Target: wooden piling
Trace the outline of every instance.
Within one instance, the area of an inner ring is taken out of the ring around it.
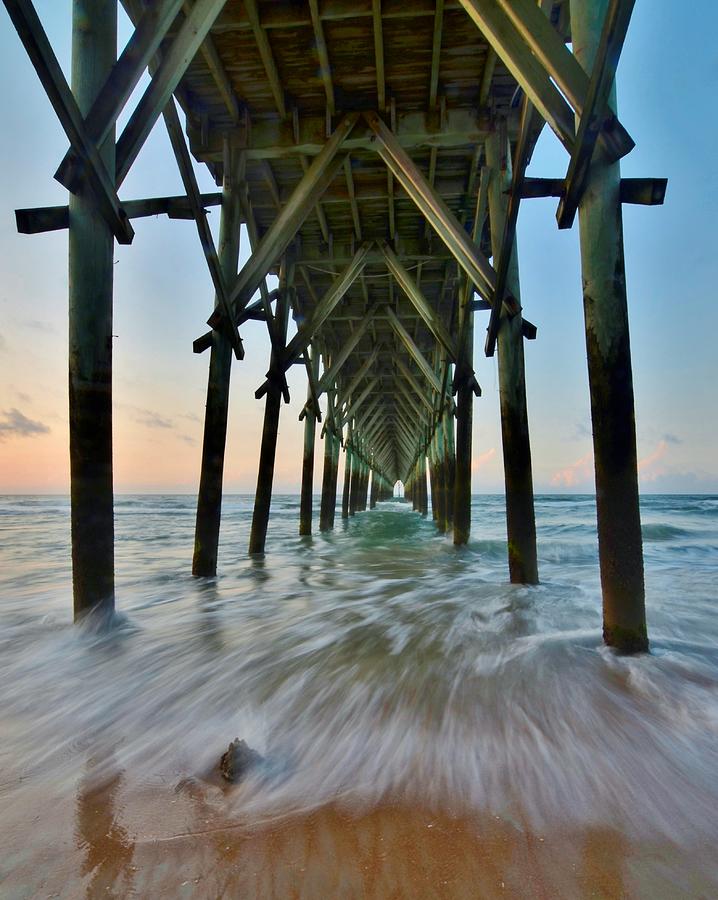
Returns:
[[[454,515],[455,464],[455,445],[453,416],[446,410],[443,417],[443,427],[445,451],[445,493],[446,515],[446,531],[453,529]]]
[[[312,531],[312,510],[315,438],[316,428],[316,418],[313,412],[304,417],[304,435],[303,458],[300,505],[299,535],[310,535]],[[319,368],[319,356],[315,352],[311,359],[311,365],[315,381],[318,380]],[[308,400],[312,399],[311,384],[308,389]]]
[[[324,452],[322,488],[320,507],[320,531],[330,530],[333,525],[333,517],[330,512],[336,504],[336,489],[334,481],[334,437],[332,431],[328,427],[324,439]]]
[[[371,474],[371,483],[369,503],[370,509],[376,508],[377,503],[380,493],[379,477],[377,474],[376,470],[372,469]]]
[[[280,287],[273,324],[276,344],[271,353],[270,371],[273,375],[267,389],[258,476],[249,546],[249,554],[260,554],[264,552],[270,510],[279,420],[282,397],[279,375],[282,363],[281,354],[285,346],[289,312],[289,292],[292,279],[292,267],[281,266]]]
[[[603,635],[606,643],[623,652],[642,652],[648,649],[638,484],[634,402],[625,273],[619,163],[608,161],[600,144],[595,150],[578,212],[581,250],[584,310],[594,449],[599,552],[603,602]],[[586,71],[591,72],[607,7],[607,0],[570,0],[573,48],[575,55]]]
[[[469,307],[467,301],[462,315],[469,316],[464,325],[466,337],[466,344],[463,352],[466,367],[457,372],[458,387],[456,401],[456,444],[454,494],[454,520],[453,543],[458,546],[466,544],[469,540],[471,519],[471,468],[472,446],[473,391],[466,375],[473,358],[473,314]]]
[[[350,496],[352,473],[352,449],[348,438],[345,448],[345,461],[344,478],[342,498],[342,519],[348,519],[350,512]],[[351,436],[351,427],[349,433]]]
[[[74,616],[76,622],[91,614],[108,621],[114,613],[114,535],[112,441],[112,381],[113,235],[86,183],[69,199],[69,421],[71,488],[71,528]],[[72,42],[72,90],[82,115],[88,114],[115,61],[117,41],[117,0],[75,0],[73,7]],[[99,152],[109,172],[115,170],[115,134],[114,127]]]
[[[329,504],[328,515],[328,521],[330,529],[334,527],[336,510],[336,501],[339,467],[339,460],[341,445],[340,435],[333,435],[332,440],[333,453],[332,456],[332,483],[330,496],[331,500]]]
[[[498,371],[505,487],[509,570],[511,583],[538,583],[538,572],[531,458],[525,379],[524,353],[521,312],[509,318],[505,309],[501,313],[498,335]],[[486,140],[486,161],[491,173],[488,196],[492,245],[495,259],[500,253],[508,205],[508,194],[512,181],[510,146],[499,129],[491,133]],[[512,245],[506,280],[507,289],[516,300],[520,301],[518,259],[515,240]]]
[[[200,480],[197,509],[192,574],[196,576],[216,576],[221,513],[223,475],[227,428],[232,348],[228,334],[223,331],[213,331],[209,367]],[[224,179],[218,255],[223,279],[228,284],[237,272],[240,244],[241,211],[240,158],[238,152],[231,152],[228,145],[225,157],[229,163]],[[220,306],[220,298],[215,295],[215,309]]]

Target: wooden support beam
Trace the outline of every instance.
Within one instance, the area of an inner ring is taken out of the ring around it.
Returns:
[[[312,510],[315,438],[317,420],[315,416],[307,416],[304,425],[304,439],[302,473],[300,501],[299,535],[312,535]],[[315,380],[318,376],[319,362],[319,356],[316,350],[309,360],[309,366]],[[308,401],[313,401],[313,391],[310,378],[308,386]]]
[[[510,579],[512,583],[538,584],[538,568],[530,441],[526,392],[523,339],[520,316],[510,317],[504,312],[500,317],[498,336],[498,375],[506,502],[507,540]],[[509,252],[510,258],[506,267],[506,283],[513,296],[520,297],[518,254],[513,239],[507,250],[498,246],[506,234],[505,222],[510,214],[511,199],[505,193],[513,178],[510,166],[510,145],[503,132],[497,131],[486,142],[486,161],[492,172],[489,194],[489,203],[492,239],[495,254]]]
[[[397,367],[427,408],[431,415],[434,411],[434,406],[408,366],[401,357],[397,355],[394,360]]]
[[[106,81],[85,120],[85,125],[88,137],[97,146],[101,146],[114,129],[117,120],[153,56],[158,49],[182,6],[183,0],[161,0],[151,6],[144,9],[133,33]],[[60,163],[54,177],[74,193],[79,185],[76,179],[78,158],[71,148]]]
[[[581,119],[587,106],[589,91],[589,79],[585,71],[567,47],[562,37],[553,26],[548,17],[554,2],[546,0],[537,5],[536,0],[497,0],[500,5],[528,46],[575,110],[577,118]],[[599,139],[610,159],[618,159],[632,150],[636,144],[618,120],[612,107],[605,102],[603,108],[595,110],[600,119],[598,126],[600,133]]]
[[[75,621],[91,617],[96,625],[110,624],[114,614],[114,538],[112,428],[113,236],[109,224],[98,211],[92,196],[84,191],[70,197],[69,262],[69,406],[71,525],[74,615]],[[74,4],[72,23],[72,68],[73,104],[80,122],[92,105],[116,59],[117,17],[116,0],[88,0]],[[103,172],[114,170],[114,142],[111,138],[103,145],[99,164]]]
[[[327,107],[329,114],[334,116],[336,109],[332,73],[325,36],[320,14],[318,0],[309,0],[309,7],[319,64],[319,68],[326,95]]]
[[[373,348],[371,353],[354,374],[343,392],[345,397],[349,398],[353,396],[358,386],[374,364],[382,346],[378,345]]]
[[[30,0],[3,0],[9,15],[64,130],[74,150],[85,166],[85,174],[98,210],[120,244],[131,244],[134,234],[131,224],[118,199],[115,187],[100,153],[88,132],[78,102],[72,93],[36,12]]]
[[[219,299],[218,307],[224,312],[222,326],[226,331],[236,357],[239,361],[244,358],[244,351],[237,327],[232,317],[229,297],[223,269],[220,265],[214,241],[201,200],[200,192],[174,101],[171,97],[163,112],[165,124],[181,177],[196,224],[198,234],[216,294]]]
[[[195,219],[188,198],[184,196],[173,196],[127,201],[122,201],[122,208],[129,219],[165,215],[172,219]],[[19,233],[34,234],[67,229],[69,225],[69,206],[53,206],[35,208],[19,209],[15,211],[17,229]],[[221,193],[200,194],[200,201],[203,208],[218,206],[222,200]]]
[[[313,310],[307,322],[300,328],[287,347],[283,362],[286,369],[308,346],[312,339],[327,319],[362,271],[366,263],[367,255],[372,245],[370,241],[360,247],[352,260],[339,276],[333,281],[332,285]]]
[[[363,390],[354,398],[348,402],[347,408],[341,418],[342,425],[348,423],[375,388],[380,379],[376,376],[369,380]]]
[[[539,116],[529,99],[525,96],[523,104],[519,139],[516,145],[512,179],[506,215],[501,218],[502,235],[500,243],[496,243],[494,250],[494,258],[497,263],[497,274],[496,285],[485,345],[485,353],[487,357],[493,356],[503,307],[502,299],[506,290],[508,270],[513,251],[524,175],[541,127]],[[510,162],[509,155],[506,162]]]
[[[232,343],[225,332],[210,332],[212,338],[206,401],[201,469],[197,508],[192,573],[196,576],[216,576],[221,514],[223,476],[229,401]],[[224,196],[221,215],[218,260],[224,282],[236,272],[239,258],[241,218],[240,196],[241,192],[239,154],[235,152],[231,156],[229,168],[224,174]],[[221,298],[215,293],[215,305],[221,304]]]
[[[550,75],[534,55],[507,15],[495,0],[461,0],[461,4],[525,92],[555,133],[568,152],[572,152],[575,136],[572,109],[551,79]]]
[[[233,305],[233,314],[237,315],[247,305],[253,294],[276,260],[284,251],[304,221],[310,210],[342,164],[343,160],[337,156],[344,141],[351,132],[358,118],[358,114],[350,114],[343,119],[298,184],[289,202],[280,212],[238,275],[230,294],[230,301]],[[207,321],[209,325],[216,328],[221,317],[216,313]]]
[[[640,652],[648,649],[639,500],[634,407],[621,206],[618,200],[620,188],[620,163],[607,161],[596,154],[589,168],[587,188],[578,205],[585,324],[591,404],[593,443],[595,466],[599,554],[603,600],[603,632],[606,643],[623,652]],[[573,41],[577,58],[587,71],[594,71],[594,61],[603,43],[603,27],[607,3],[603,0],[570,0]]]
[[[432,187],[387,127],[375,113],[363,113],[376,137],[375,149],[402,185],[423,215],[428,219],[440,238],[475,285],[478,292],[487,299],[492,299],[496,280],[496,274],[488,261],[458,222],[448,206]],[[511,303],[511,297],[504,302]]]
[[[213,41],[211,35],[207,35],[200,46],[200,52],[223,101],[232,121],[235,125],[239,123],[241,114],[239,102],[231,83],[230,79]],[[184,0],[183,7],[186,16],[190,16],[193,6],[188,0]]]
[[[350,510],[350,497],[352,469],[352,429],[350,423],[348,431],[345,449],[345,463],[343,487],[341,515],[343,520],[348,519]]]
[[[385,312],[392,327],[411,355],[414,359],[423,375],[435,391],[441,393],[441,385],[432,368],[390,306],[385,306]]]
[[[244,5],[265,71],[276,107],[281,119],[287,119],[287,112],[283,86],[281,77],[277,69],[269,40],[260,20],[259,13],[256,0],[245,0]]]
[[[282,391],[279,377],[274,377],[267,393],[255,500],[249,546],[249,554],[263,554],[264,552],[270,511]],[[290,307],[289,295],[293,280],[293,266],[287,265],[286,260],[282,263],[280,274],[280,292],[276,306],[274,329],[275,340],[272,347],[269,370],[278,374],[281,370],[281,355],[286,339]]]
[[[338,440],[330,429],[325,435],[322,487],[320,506],[320,516],[319,527],[322,532],[330,530],[333,526],[334,520],[334,512],[336,505],[336,476],[335,453],[335,443],[338,447]]]
[[[375,58],[378,109],[383,111],[386,107],[386,95],[383,36],[382,13],[382,4],[381,0],[372,0],[372,9],[373,31]]]
[[[326,117],[306,114],[289,120],[270,119],[242,120],[230,135],[233,148],[244,150],[248,160],[294,158],[302,155],[312,157],[320,153],[326,141],[327,126]],[[438,117],[435,112],[420,110],[403,112],[391,128],[403,148],[409,150],[429,148],[450,149],[470,148],[482,143],[492,124],[485,111],[472,107],[447,108],[443,117]],[[188,130],[194,154],[204,161],[222,163],[222,135],[213,129],[203,140],[200,129],[190,121]],[[356,133],[346,142],[347,153],[372,149],[372,132],[366,128],[357,128]]]
[[[356,238],[360,241],[362,240],[362,234],[358,206],[356,199],[351,166],[351,159],[348,153],[344,160],[344,169],[347,188]]]
[[[167,104],[222,8],[227,0],[197,0],[190,14],[185,20],[171,45],[163,55],[151,81],[130,118],[117,143],[116,183],[118,187],[122,184],[155,123]]]
[[[497,54],[493,47],[489,47],[486,57],[480,85],[478,102],[480,107],[486,107],[491,88],[497,60]]]
[[[455,343],[438,314],[429,303],[411,275],[388,244],[381,242],[380,248],[386,260],[387,267],[435,338],[446,350],[453,362],[456,362],[457,354]]]
[[[607,7],[600,40],[595,56],[584,107],[581,114],[575,143],[567,173],[564,193],[559,203],[556,216],[559,229],[571,228],[588,178],[588,173],[595,146],[601,131],[605,108],[614,84],[615,74],[632,13],[635,0],[610,0]]]
[[[620,184],[620,203],[654,206],[664,204],[668,178],[622,178]]]
[[[440,66],[443,22],[444,8],[444,0],[437,0],[434,21],[432,41],[432,53],[430,74],[429,97],[429,108],[434,109],[437,105],[438,86]]]
[[[318,383],[317,393],[318,397],[328,390],[336,381],[338,374],[361,339],[374,318],[374,312],[369,310],[339,352],[333,356],[331,365],[327,371],[323,374]],[[299,416],[300,421],[304,418],[308,411],[306,404]]]

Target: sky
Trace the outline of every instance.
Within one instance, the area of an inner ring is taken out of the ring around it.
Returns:
[[[718,117],[712,114],[718,83],[718,48],[686,25],[685,8],[669,0],[638,0],[617,74],[619,114],[637,146],[621,163],[627,177],[669,177],[666,201],[663,207],[624,206],[624,227],[641,491],[647,492],[718,492],[718,405],[716,401],[718,311],[716,306],[718,179],[713,150],[718,144]],[[67,493],[69,486],[67,367],[67,232],[28,236],[15,233],[14,209],[67,203],[67,193],[51,177],[68,143],[3,7],[0,11],[0,170],[0,493]],[[192,354],[192,341],[201,334],[215,301],[193,222],[157,218],[132,221],[136,235],[132,246],[115,248],[114,391],[114,474],[116,492],[195,492],[198,484],[208,356]],[[593,492],[593,468],[577,222],[571,231],[557,231],[554,198],[523,201],[518,230],[522,301],[526,316],[538,326],[538,340],[524,344],[535,491],[539,492]],[[264,323],[250,322],[241,328],[247,357],[233,368],[225,475],[226,492],[254,491],[264,404],[253,398],[268,365],[269,347]],[[474,405],[473,491],[503,491],[497,364],[482,355],[487,313],[476,314],[475,368],[484,395]],[[161,120],[122,187],[122,199],[184,193]],[[297,416],[307,396],[304,370],[294,366],[289,374],[291,403],[282,408],[275,480],[276,492],[296,492],[300,484],[303,428]],[[36,7],[65,73],[69,72],[71,2],[36,0]],[[527,174],[563,177],[569,159],[553,133],[545,128]],[[708,36],[718,30],[718,7],[710,0],[694,0],[690,18]],[[217,190],[204,167],[195,166],[202,191]],[[317,442],[315,490],[319,490],[323,442]],[[131,31],[121,12],[120,41],[124,44]],[[216,235],[220,216],[216,209],[209,217]],[[242,259],[249,245],[243,236]]]

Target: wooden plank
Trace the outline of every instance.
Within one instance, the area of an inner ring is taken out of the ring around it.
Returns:
[[[267,275],[271,266],[284,251],[336,172],[344,160],[336,157],[346,138],[351,132],[358,118],[358,114],[350,114],[343,119],[325,145],[323,152],[317,156],[296,187],[291,199],[280,212],[238,275],[230,294],[230,301],[233,305],[233,314],[237,315],[247,304],[263,278]],[[214,314],[207,323],[212,327],[217,327],[220,317]]]
[[[438,86],[440,66],[443,23],[444,7],[444,0],[436,0],[436,8],[434,18],[434,22],[432,40],[432,57],[430,75],[429,98],[429,109],[436,108],[437,102]]]
[[[344,170],[352,216],[356,238],[360,241],[362,240],[361,222],[360,222],[358,205],[356,199],[351,164],[351,158],[348,153],[344,160]]]
[[[589,86],[576,138],[576,142],[568,169],[564,194],[559,203],[556,216],[559,229],[566,229],[572,226],[586,182],[593,152],[602,127],[603,115],[615,78],[615,74],[632,13],[635,0],[609,0],[600,41],[594,60]]]
[[[117,143],[116,183],[118,187],[122,184],[146,139],[208,33],[217,16],[227,0],[197,0],[191,14],[186,18],[173,42],[165,53],[150,83],[136,107]]]
[[[376,73],[378,110],[383,111],[386,107],[386,96],[385,77],[383,33],[382,16],[382,0],[372,0],[372,9],[373,31]]]
[[[90,186],[99,211],[120,244],[131,244],[134,232],[127,216],[122,208],[112,181],[93,141],[87,131],[84,120],[35,10],[30,0],[4,0],[7,11],[66,134],[79,158],[83,161]]]
[[[320,72],[325,91],[329,114],[334,115],[336,110],[332,74],[327,45],[320,15],[318,0],[309,0],[309,6],[319,64]]]
[[[283,85],[274,58],[268,38],[260,20],[256,0],[245,0],[244,4],[267,77],[275,104],[281,118],[286,120],[287,114]]]
[[[574,128],[573,113],[569,105],[552,81],[548,72],[534,55],[505,12],[500,8],[495,0],[461,0],[462,5],[471,19],[482,32],[513,76],[521,86],[570,154],[574,144]]]
[[[240,105],[228,75],[211,36],[207,35],[200,46],[200,51],[233,123],[237,124],[240,119]],[[183,8],[186,16],[191,15],[192,4],[184,0]]]

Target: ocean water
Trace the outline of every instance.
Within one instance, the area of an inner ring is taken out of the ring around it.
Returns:
[[[594,501],[590,496],[540,496],[536,503],[541,585],[534,587],[508,585],[503,497],[474,497],[471,544],[459,550],[407,504],[393,500],[342,522],[329,535],[297,536],[298,496],[274,498],[265,558],[246,557],[253,498],[229,495],[224,502],[218,578],[190,577],[195,498],[145,495],[116,498],[116,602],[124,621],[111,635],[99,637],[72,627],[68,499],[60,497],[3,497],[0,504],[0,893],[1,897],[65,896],[540,897],[718,897],[718,496],[647,496],[642,502],[650,655],[624,658],[603,647]],[[264,757],[239,786],[227,787],[215,775],[219,755],[239,736]],[[361,857],[366,828],[389,849]],[[286,835],[299,822],[313,840]]]

